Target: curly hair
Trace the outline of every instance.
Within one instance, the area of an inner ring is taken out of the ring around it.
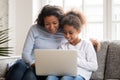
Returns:
[[[62,8],[60,6],[56,6],[46,5],[46,7],[45,5],[39,14],[37,19],[36,20],[37,24],[41,26],[39,27],[44,27],[44,18],[48,16],[56,16],[58,18],[59,22],[59,26],[62,26],[60,24],[62,17],[63,19],[64,12]]]
[[[82,26],[86,24],[86,18],[85,17],[81,12],[77,11],[71,11],[73,10],[70,11],[64,15],[64,16],[61,22],[62,27],[64,27],[64,25],[69,25],[73,26],[77,29],[84,27]]]

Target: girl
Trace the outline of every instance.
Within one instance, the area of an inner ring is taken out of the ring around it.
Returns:
[[[78,50],[78,75],[74,77],[72,76],[64,76],[60,79],[63,80],[89,80],[91,76],[92,72],[97,70],[98,66],[97,62],[96,53],[91,42],[89,41],[82,40],[79,36],[80,32],[81,33],[83,26],[86,22],[85,18],[82,13],[74,11],[71,11],[67,13],[63,18],[61,23],[63,27],[63,32],[64,36],[67,40],[67,42],[66,43],[62,43],[59,48],[60,49],[67,49],[65,50],[69,49],[67,50],[71,49],[75,49]],[[54,76],[48,76],[47,79],[58,80],[58,77]]]

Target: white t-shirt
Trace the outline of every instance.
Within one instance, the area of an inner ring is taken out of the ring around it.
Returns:
[[[78,60],[77,58],[78,62],[78,75],[79,75],[83,76],[86,80],[89,80],[91,76],[92,72],[97,70],[98,66],[97,60],[96,53],[92,44],[90,41],[82,40],[76,45],[75,46],[70,44],[69,42],[63,43],[59,46],[59,49],[68,49],[66,50],[70,49],[74,49],[78,50]]]

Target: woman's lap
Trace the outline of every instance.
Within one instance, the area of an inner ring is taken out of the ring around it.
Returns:
[[[22,80],[37,80],[37,78],[33,70],[34,69],[28,68],[25,72],[23,77]]]
[[[73,77],[69,76],[58,77],[56,76],[48,76],[47,79],[46,78],[46,76],[36,76],[34,69],[33,69],[26,64],[23,60],[20,60],[16,61],[16,62],[9,70],[6,76],[6,80],[59,80],[59,79],[62,80],[84,80],[84,78],[80,76]]]
[[[19,60],[17,60],[15,64],[14,63],[12,67],[11,65],[11,67],[7,73],[5,77],[6,77],[6,80],[45,80],[46,78],[46,76],[36,76],[34,69],[31,69],[33,68],[29,66],[21,59]]]
[[[6,76],[6,80],[21,80],[23,76],[25,71],[26,71],[27,67],[27,66],[24,62],[23,60],[17,60],[19,61],[15,61],[17,62],[12,66],[11,67],[7,73]]]

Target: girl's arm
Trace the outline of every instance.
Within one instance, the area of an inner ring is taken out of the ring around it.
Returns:
[[[85,51],[84,51],[85,53],[83,53],[83,54],[85,54],[85,58],[82,55],[78,56],[79,58],[78,58],[78,66],[84,69],[89,70],[89,71],[96,71],[98,67],[98,63],[97,63],[97,56],[96,56],[96,53],[95,51],[92,44],[87,44],[87,46],[86,48]],[[81,54],[82,54],[82,53]]]

